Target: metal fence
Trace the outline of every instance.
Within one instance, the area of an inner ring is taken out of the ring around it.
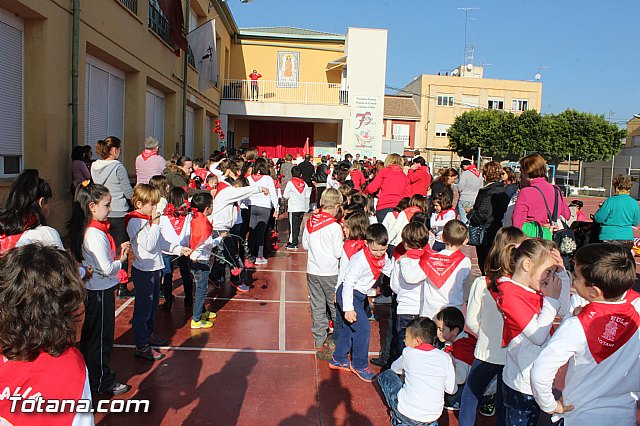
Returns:
[[[300,82],[284,82],[264,80],[253,81],[251,80],[240,80],[224,79],[223,99],[230,100],[253,101],[313,104],[340,105],[344,105],[348,104],[348,92],[345,90],[341,90],[341,85],[334,83]]]
[[[138,0],[120,0],[121,3],[135,14],[137,15],[138,9]]]
[[[174,47],[173,42],[169,34],[169,25],[167,19],[162,12],[157,1],[158,0],[149,0],[149,11],[148,24],[149,28],[157,34],[162,40],[166,42],[169,46]],[[133,0],[136,2],[136,9],[137,7],[137,0]],[[124,3],[125,3],[125,0],[120,0]],[[131,0],[126,0],[127,2]]]

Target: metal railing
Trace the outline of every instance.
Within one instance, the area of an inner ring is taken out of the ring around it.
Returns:
[[[252,101],[292,103],[339,105],[348,105],[348,90],[341,90],[341,85],[336,83],[296,82],[283,82],[264,80],[253,81],[251,80],[243,80],[225,79],[222,99],[229,100]]]
[[[138,9],[138,0],[120,0],[121,3],[131,11],[135,14],[137,15]]]
[[[148,24],[149,28],[157,34],[162,40],[166,42],[169,46],[174,47],[174,44],[169,34],[169,24],[167,19],[162,12],[158,4],[157,0],[149,0],[149,11]],[[125,0],[120,0],[124,2],[125,4]],[[137,5],[137,0],[133,0],[136,1]]]

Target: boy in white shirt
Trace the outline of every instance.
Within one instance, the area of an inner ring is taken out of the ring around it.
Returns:
[[[347,268],[343,282],[336,291],[336,300],[345,324],[340,332],[333,356],[329,362],[330,369],[352,371],[357,377],[366,382],[372,382],[375,375],[368,367],[368,357],[370,334],[369,319],[365,312],[364,305],[368,292],[374,285],[382,273],[389,276],[391,264],[386,253],[388,242],[388,234],[385,227],[381,224],[372,224],[367,230],[364,248],[352,257]],[[348,356],[351,352],[351,364]]]
[[[289,213],[289,218],[290,232],[289,241],[286,247],[287,249],[294,250],[298,248],[298,240],[301,226],[304,215],[309,209],[310,198],[311,194],[311,188],[306,184],[302,178],[301,168],[298,166],[293,166],[291,170],[292,177],[290,181],[286,184],[283,197],[287,202],[287,209]]]
[[[433,250],[438,252],[446,248],[446,243],[443,234],[444,226],[450,221],[456,219],[456,215],[455,211],[452,207],[452,201],[449,196],[443,193],[439,193],[434,195],[431,200],[434,210],[430,219],[430,224],[431,230],[435,237],[435,240],[432,247]]]
[[[602,243],[585,246],[576,252],[573,285],[578,294],[589,302],[578,315],[565,320],[551,338],[534,362],[531,372],[531,384],[535,400],[542,410],[553,415],[552,419],[566,426],[579,425],[601,425],[634,426],[636,422],[636,395],[640,390],[640,314],[640,307],[636,303],[640,295],[631,289],[636,279],[636,265],[630,251],[622,245]],[[569,361],[561,399],[556,400],[552,392],[553,382],[556,372]]]
[[[450,354],[453,361],[458,389],[455,394],[451,394],[447,393],[445,397],[445,408],[450,411],[458,411],[460,407],[461,395],[474,359],[474,352],[477,341],[477,338],[464,332],[465,319],[462,313],[458,308],[452,307],[446,307],[436,314],[434,321],[437,327],[437,336],[440,342],[445,343],[444,351]]]
[[[413,259],[406,257],[399,260],[402,279],[407,283],[416,285],[425,282],[422,309],[420,315],[432,318],[443,308],[447,306],[454,306],[460,309],[463,303],[463,285],[470,272],[471,266],[470,260],[460,251],[460,247],[467,243],[468,237],[467,227],[460,221],[455,219],[448,222],[443,228],[443,239],[445,243],[445,249],[440,252],[434,252],[426,253],[421,259]]]
[[[405,342],[406,346],[401,355],[392,365],[390,369],[379,374],[377,379],[391,412],[393,424],[414,424],[418,423],[428,426],[437,426],[437,421],[442,414],[444,397],[445,393],[455,393],[457,389],[455,373],[451,358],[445,353],[436,349],[433,345],[436,335],[436,326],[430,318],[414,318],[406,327]],[[404,373],[404,384],[400,377]]]
[[[339,268],[339,261],[343,247],[343,231],[335,217],[340,211],[343,198],[339,191],[335,189],[328,189],[323,192],[320,202],[321,207],[320,211],[310,217],[303,232],[302,243],[303,249],[308,250],[307,267],[307,280],[309,296],[311,305],[312,331],[318,358],[327,359],[331,356],[327,340],[328,335],[327,306],[329,306],[331,318],[335,319],[336,312],[334,304],[336,283],[338,278]]]

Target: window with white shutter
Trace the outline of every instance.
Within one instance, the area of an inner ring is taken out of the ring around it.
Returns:
[[[160,154],[164,153],[164,94],[156,89],[147,86],[146,99],[146,111],[145,132],[145,136],[153,136],[158,140],[160,148]]]
[[[207,161],[209,156],[211,152],[211,137],[212,127],[211,123],[213,118],[207,115],[206,114],[205,125],[205,141],[203,149],[203,158]]]
[[[435,127],[435,136],[438,137],[446,137],[448,134],[448,130],[450,126],[450,124],[436,124]]]
[[[105,63],[95,58],[88,56],[86,66],[85,89],[85,144],[92,146],[95,158],[95,148],[96,142],[109,136],[117,136],[124,143],[123,137],[124,133],[124,100],[125,78],[124,73]]]
[[[195,118],[194,109],[188,106],[186,112],[186,124],[185,147],[185,155],[193,160],[194,148],[194,136]]]
[[[23,21],[0,8],[0,175],[5,176],[17,175],[21,172],[23,164],[23,123],[24,119],[23,64]]]
[[[409,138],[410,130],[410,126],[406,124],[393,124],[392,131],[392,140],[403,141],[404,147],[410,147]]]

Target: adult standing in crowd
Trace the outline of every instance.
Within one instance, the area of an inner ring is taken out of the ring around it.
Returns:
[[[316,195],[315,199],[319,201],[324,191],[327,187],[327,182],[329,171],[329,167],[327,163],[328,159],[328,156],[322,156],[320,160],[320,164],[317,165],[315,173]]]
[[[376,216],[378,223],[382,223],[387,213],[391,212],[401,199],[409,196],[409,179],[402,169],[403,165],[402,157],[397,154],[389,154],[384,163],[384,168],[377,173],[375,177],[363,191],[367,194],[373,195],[377,192],[378,201],[376,207]]]
[[[431,186],[431,194],[432,198],[435,194],[443,193],[450,197],[450,198],[453,203],[453,185],[458,178],[458,174],[457,170],[453,168],[449,168],[444,170],[436,179],[432,181]]]
[[[423,157],[419,156],[414,158],[410,169],[408,172],[408,176],[410,184],[410,197],[417,194],[425,196],[431,183],[432,179],[429,169]]]
[[[475,200],[473,208],[467,214],[471,226],[481,226],[485,229],[485,233],[482,245],[476,247],[479,268],[484,276],[485,272],[484,266],[489,251],[497,233],[502,226],[502,219],[509,203],[510,198],[507,193],[507,189],[501,180],[502,169],[499,163],[495,161],[487,162],[483,167],[482,174],[486,185],[480,189]]]
[[[632,180],[630,176],[624,176],[619,174],[612,180],[612,186],[615,191],[615,195],[604,201],[594,216],[593,220],[601,225],[600,234],[600,239],[604,242],[618,243],[631,248],[634,242],[633,226],[637,226],[640,220],[639,207],[638,202],[630,196],[630,191],[632,187]]]
[[[547,162],[538,154],[531,154],[519,160],[521,174],[520,179],[521,189],[514,207],[512,219],[513,226],[522,229],[529,237],[531,233],[524,227],[526,223],[535,222],[543,228],[543,234],[546,239],[551,239],[551,234],[547,206],[550,212],[554,211],[557,198],[558,206],[558,215],[570,219],[570,211],[562,195],[558,189],[547,181]]]
[[[176,159],[175,163],[171,162],[167,163],[167,167],[164,171],[164,175],[168,180],[171,188],[181,187],[187,190],[189,197],[191,197],[196,194],[204,191],[189,186],[189,181],[191,174],[193,171],[193,162],[189,157],[181,156]]]
[[[118,159],[121,152],[121,143],[120,139],[114,136],[110,136],[96,143],[96,152],[101,158],[93,163],[91,169],[91,175],[94,183],[106,186],[111,195],[111,211],[108,215],[110,226],[109,232],[115,240],[116,247],[120,247],[122,243],[129,240],[126,229],[125,222],[125,216],[129,210],[129,201],[133,193],[133,190],[126,169]],[[121,282],[119,286],[118,297],[129,297],[133,295],[128,291],[126,282]],[[122,266],[123,271],[127,270],[126,261]]]
[[[148,184],[151,177],[162,174],[166,167],[166,161],[159,153],[159,142],[155,137],[149,136],[144,141],[145,148],[141,154],[136,157],[135,163],[137,184],[143,183]]]
[[[280,175],[282,175],[282,188],[285,188],[287,184],[292,178],[292,174],[291,172],[294,165],[293,162],[293,157],[290,153],[285,156],[285,161],[280,166]]]
[[[466,209],[470,208],[474,203],[479,190],[483,187],[483,179],[479,170],[477,169],[475,164],[473,164],[468,160],[463,160],[460,166],[461,172],[459,181],[457,186],[459,195],[458,202],[458,206],[457,210],[462,222],[467,223]]]
[[[313,177],[315,173],[315,168],[311,161],[311,155],[305,155],[303,162],[299,164],[302,174],[302,178],[308,186],[312,186]]]
[[[86,180],[90,180],[91,178],[89,167],[92,149],[90,145],[81,145],[73,148],[72,153],[72,184],[70,189],[72,194],[75,194],[75,190],[80,183]]]
[[[506,166],[502,168],[501,176],[501,180],[506,189],[506,192],[510,199],[517,192],[518,188],[517,182],[516,175],[514,171],[511,167]]]

